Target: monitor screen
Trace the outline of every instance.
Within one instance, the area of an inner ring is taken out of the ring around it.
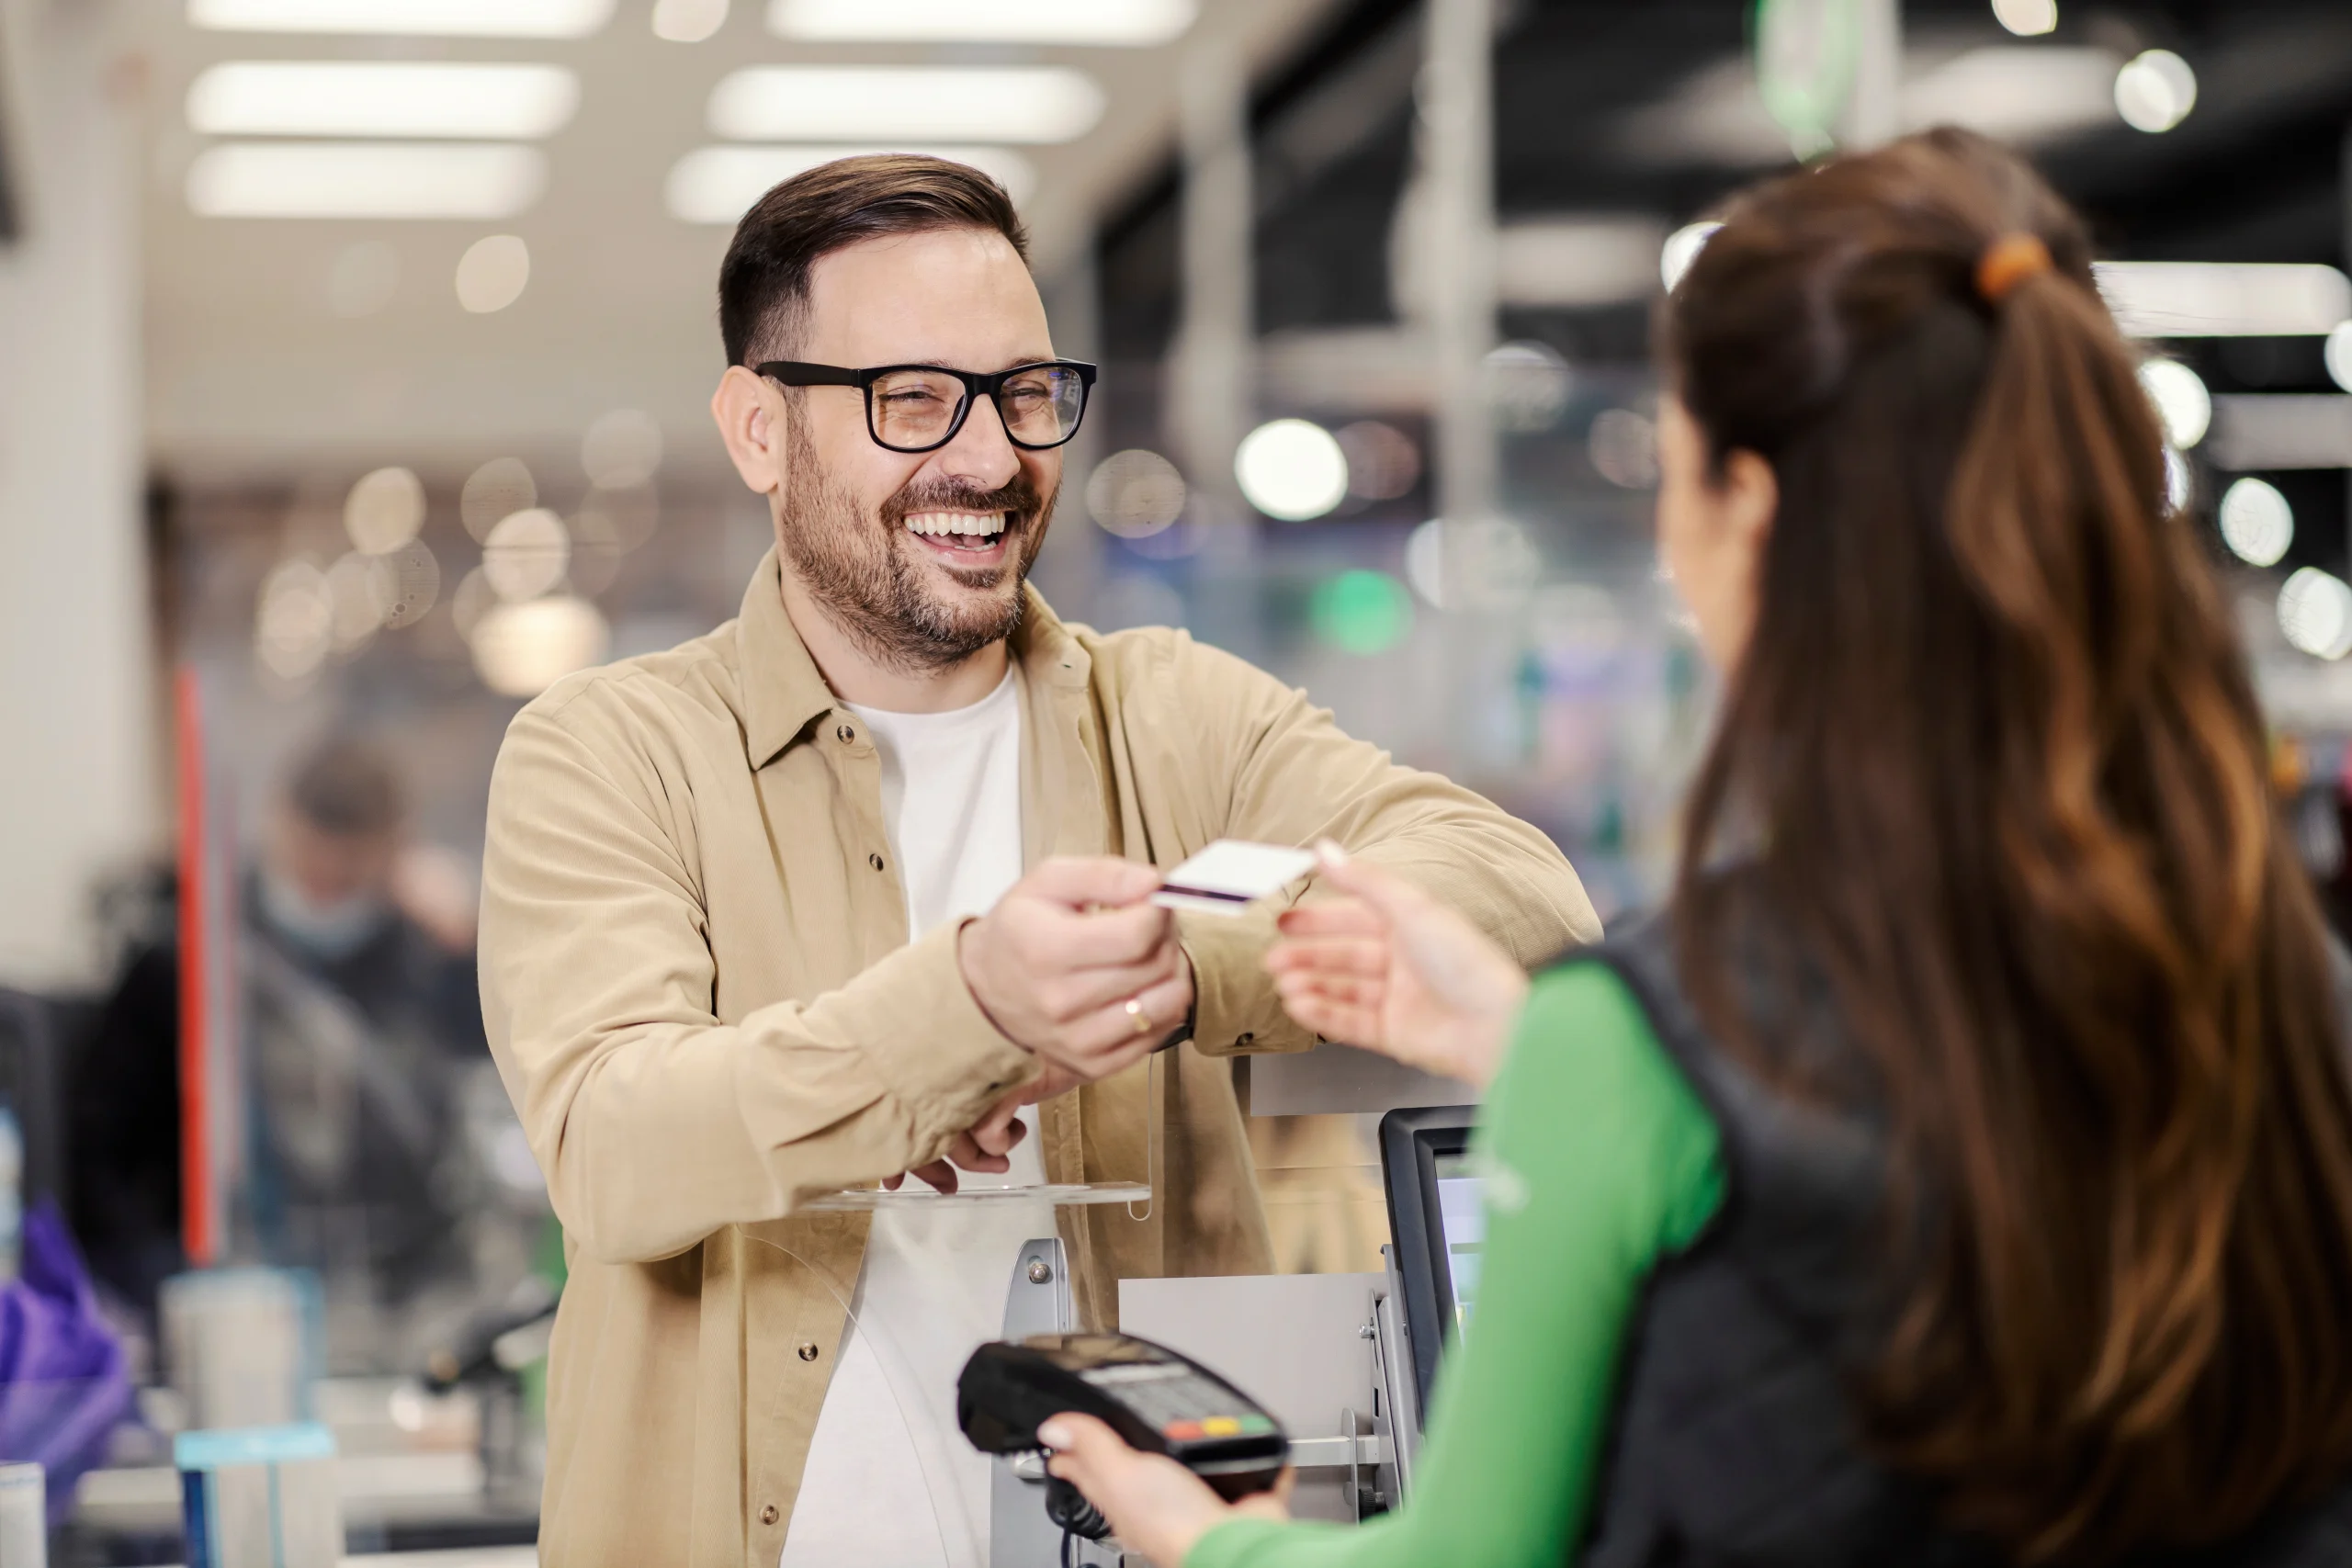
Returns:
[[[1469,1323],[1477,1289],[1483,1238],[1482,1184],[1466,1152],[1439,1155],[1433,1161],[1440,1214],[1439,1225],[1453,1306],[1453,1329],[1457,1334]]]
[[[1403,1108],[1386,1112],[1380,1122],[1380,1143],[1404,1335],[1411,1359],[1414,1390],[1425,1410],[1442,1347],[1464,1330],[1474,1311],[1480,1286],[1484,1238],[1483,1179],[1469,1154],[1476,1117],[1475,1106]]]

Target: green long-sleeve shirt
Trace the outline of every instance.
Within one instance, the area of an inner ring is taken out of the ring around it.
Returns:
[[[1645,1278],[1660,1256],[1691,1242],[1721,1205],[1724,1188],[1717,1129],[1621,981],[1605,965],[1587,962],[1555,970],[1535,983],[1503,1067],[1487,1094],[1476,1145],[1486,1178],[1486,1230],[1474,1318],[1444,1362],[1415,1491],[1407,1507],[1360,1527],[1235,1519],[1208,1531],[1183,1562],[1194,1568],[1557,1568],[1585,1528],[1611,1413],[1619,1353]]]

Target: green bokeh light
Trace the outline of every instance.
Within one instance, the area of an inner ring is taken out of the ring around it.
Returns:
[[[1317,638],[1353,655],[1375,655],[1396,647],[1411,633],[1413,615],[1410,594],[1403,584],[1385,572],[1362,569],[1347,570],[1317,584],[1309,603],[1310,624]]]

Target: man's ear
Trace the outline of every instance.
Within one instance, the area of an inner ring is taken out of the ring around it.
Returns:
[[[772,493],[781,489],[786,469],[781,400],[765,381],[743,366],[730,366],[722,377],[710,403],[713,416],[729,456],[745,485],[758,493]]]

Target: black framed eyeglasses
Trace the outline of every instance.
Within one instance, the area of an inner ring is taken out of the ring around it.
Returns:
[[[1064,445],[1076,434],[1097,374],[1097,366],[1070,359],[1024,364],[989,375],[929,366],[903,365],[858,369],[802,362],[765,362],[755,367],[757,374],[788,387],[839,386],[858,388],[864,395],[869,435],[878,446],[909,455],[934,450],[951,442],[959,432],[977,396],[993,399],[1011,443],[1025,450],[1046,450]]]

